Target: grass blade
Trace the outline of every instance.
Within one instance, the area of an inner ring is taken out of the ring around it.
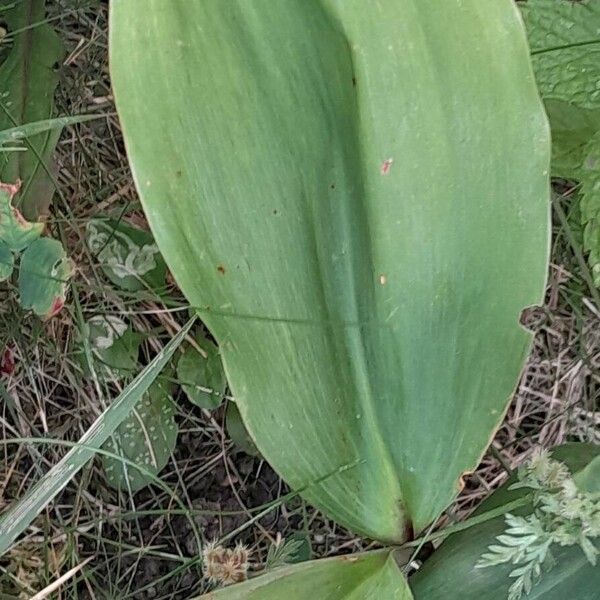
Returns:
[[[78,445],[69,451],[63,459],[58,463],[18,501],[10,507],[0,520],[0,555],[4,554],[18,535],[23,532],[41,511],[67,484],[72,478],[95,454],[94,448],[100,448],[114,432],[154,381],[183,340],[196,319],[194,316],[155,358],[97,419],[79,441],[84,447]]]
[[[53,130],[60,130],[65,127],[91,120],[105,117],[107,115],[99,114],[93,114],[91,115],[84,115],[61,117],[37,121],[10,128],[0,131],[0,145],[5,143],[17,141],[38,134]]]

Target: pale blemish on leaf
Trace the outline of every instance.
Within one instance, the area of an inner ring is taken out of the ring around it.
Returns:
[[[118,279],[132,276],[142,277],[157,267],[157,256],[159,252],[157,245],[153,243],[151,244],[138,245],[125,233],[100,220],[89,221],[87,228],[87,241],[91,251],[95,253],[105,268],[109,268]]]

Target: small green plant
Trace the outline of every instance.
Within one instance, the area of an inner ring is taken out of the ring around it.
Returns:
[[[244,423],[236,404],[233,400],[229,400],[226,412],[226,429],[229,436],[236,446],[249,455],[253,456],[260,457],[260,453],[248,431]]]
[[[287,565],[296,564],[310,560],[312,554],[310,539],[306,534],[299,532],[284,539],[278,536],[274,543],[269,548],[265,564],[265,570],[270,570]]]
[[[46,238],[40,238],[55,190],[52,156],[64,125],[81,120],[76,118],[55,119],[54,92],[58,82],[57,66],[64,56],[64,49],[55,31],[46,23],[45,0],[24,0],[17,2],[3,2],[1,6],[3,26],[0,38],[0,79],[2,86],[0,93],[0,181],[9,183],[0,183],[0,282],[11,278],[14,267],[20,257],[18,281],[20,304],[26,310],[31,310],[41,318],[50,318],[61,309],[65,301],[67,283],[72,271],[71,264],[59,242]]]
[[[138,371],[141,336],[136,332],[122,319],[115,315],[96,315],[88,320],[86,324],[87,339],[93,356],[96,375],[104,381],[120,381],[129,379]],[[79,355],[85,369],[88,370],[82,350]]]
[[[519,470],[518,481],[510,489],[533,489],[533,512],[526,516],[519,516],[508,513],[505,517],[507,528],[504,534],[497,538],[499,543],[489,546],[489,552],[483,555],[477,565],[481,568],[511,562],[515,567],[509,576],[515,579],[509,590],[509,600],[519,600],[524,593],[528,595],[545,568],[550,569],[556,562],[551,552],[554,545],[563,546],[579,545],[591,565],[596,566],[599,552],[592,540],[600,536],[600,494],[580,490],[568,469],[562,462],[552,459],[547,451],[537,451],[528,466]]]
[[[178,361],[177,368],[177,376],[189,400],[194,404],[202,408],[209,409],[217,408],[222,402],[227,383],[218,348],[214,343],[203,336],[198,336],[195,340],[195,344],[186,346]]]
[[[26,310],[32,309],[35,314],[48,318],[57,314],[63,307],[66,299],[67,283],[72,273],[72,267],[60,242],[49,238],[41,238],[31,243],[24,251],[21,258],[19,272],[19,293],[21,306]]]
[[[158,379],[150,388],[125,420],[120,425],[110,441],[105,445],[105,449],[113,452],[115,456],[104,456],[102,460],[107,480],[113,487],[131,491],[133,493],[155,481],[157,475],[166,465],[175,447],[178,431],[175,419],[175,409],[171,391],[172,384],[166,379]],[[120,458],[120,456],[142,467],[143,471],[124,462]]]
[[[16,256],[19,261],[18,266],[18,283],[20,304],[24,310],[31,310],[37,315],[46,319],[56,315],[64,305],[67,291],[67,284],[72,272],[72,267],[61,244],[56,240],[40,237],[44,227],[44,223],[27,221],[13,203],[21,188],[21,181],[14,184],[0,183],[0,281],[6,281],[12,276]]]

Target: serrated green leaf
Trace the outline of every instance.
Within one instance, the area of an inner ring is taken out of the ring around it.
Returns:
[[[175,410],[171,392],[171,384],[165,380],[157,380],[119,427],[105,448],[143,467],[152,474],[158,475],[168,462],[176,444],[178,429],[175,419]],[[102,460],[107,481],[114,487],[135,492],[152,483],[153,479],[146,474],[112,457],[103,456]]]
[[[72,272],[71,264],[60,242],[49,238],[42,238],[34,241],[26,248],[22,255],[19,270],[19,287],[20,303],[23,309],[27,310],[31,309],[36,314],[44,318],[50,318],[60,311],[64,304],[66,296],[67,284]]]
[[[39,222],[31,223],[25,220],[18,208],[14,207],[12,203],[19,190],[19,184],[10,185],[0,183],[0,241],[4,242],[11,250],[16,252],[24,249],[35,240],[39,238],[44,228],[44,224]]]
[[[252,439],[243,421],[235,402],[231,401],[228,404],[226,414],[226,430],[228,435],[237,446],[246,453],[252,456],[260,456],[260,453]]]
[[[292,0],[288,2],[229,0],[146,0],[144,12],[128,0],[113,0],[111,7],[111,65],[114,91],[137,187],[154,235],[179,285],[217,340],[233,396],[258,449],[293,488],[302,489],[306,499],[346,526],[369,537],[397,542],[427,527],[458,493],[462,473],[475,467],[502,417],[530,344],[530,336],[518,325],[521,308],[541,301],[547,272],[550,146],[547,124],[533,79],[524,31],[512,0]]]
[[[561,100],[580,107],[590,109],[600,109],[600,4],[595,0],[585,0],[581,2],[574,2],[570,0],[529,0],[521,6],[527,29],[536,79],[543,98]]]
[[[216,345],[209,340],[202,336],[197,336],[196,343],[205,352],[206,358],[191,345],[187,345],[177,364],[177,377],[184,391],[191,402],[202,408],[213,409],[219,406],[222,402],[227,383],[219,351]]]
[[[530,0],[521,5],[531,47],[533,65],[540,92],[545,102],[552,129],[553,153],[552,170],[553,176],[578,180],[585,155],[585,148],[591,138],[600,128],[600,5],[594,0],[582,2],[573,2],[569,0]]]
[[[105,274],[115,285],[125,290],[134,291],[141,290],[149,287],[154,290],[159,290],[165,285],[166,265],[150,233],[111,219],[91,219],[86,226],[86,237],[89,248],[96,256]]]
[[[505,528],[505,517],[501,515],[449,537],[416,574],[408,580],[416,600],[507,600],[511,583],[509,575],[514,569],[513,564],[499,564],[493,567],[477,568],[477,563]],[[531,592],[523,600],[597,600],[600,587],[600,569],[591,565],[581,548],[577,546],[562,547],[553,545],[551,551],[556,563],[551,570],[543,574],[539,583],[531,588]],[[570,443],[553,449],[553,457],[566,464],[577,479],[592,464],[597,465],[600,458],[600,447],[590,444]],[[511,479],[479,506],[475,515],[479,515],[526,495],[530,491],[523,489],[510,489],[515,479]],[[594,482],[587,476],[586,486],[600,485],[600,470],[594,470]],[[520,517],[533,512],[530,504],[515,511]],[[600,542],[595,545],[600,549]]]
[[[38,134],[57,130],[61,130],[66,126],[80,123],[100,118],[105,118],[105,115],[80,115],[82,116],[64,117],[60,117],[28,123],[7,129],[0,130],[0,146],[7,144],[13,144]]]
[[[308,598],[334,600],[412,600],[412,595],[403,575],[394,559],[393,552],[386,550],[368,553],[310,561],[280,568],[242,584],[215,591],[203,596],[199,600],[304,600]]]
[[[4,241],[0,240],[0,282],[5,281],[10,277],[13,271],[14,261],[14,257],[11,248]]]
[[[2,0],[2,19],[8,24],[8,37],[3,44],[10,47],[7,58],[0,67],[0,130],[6,130],[30,123],[50,119],[54,116],[54,94],[58,79],[57,67],[63,59],[64,50],[60,39],[46,20],[45,0]],[[54,184],[50,174],[53,170],[52,154],[60,136],[60,128],[53,128],[28,137],[25,152],[0,153],[0,179],[4,181],[23,181],[22,192],[17,206],[28,220],[40,220],[47,212],[54,193]]]

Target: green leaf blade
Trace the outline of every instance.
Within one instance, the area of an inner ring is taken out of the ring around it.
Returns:
[[[358,1],[306,0],[287,3],[219,1],[197,2],[151,0],[142,16],[125,0],[112,3],[111,51],[114,87],[135,179],[156,240],[181,288],[217,339],[235,401],[260,452],[295,489],[322,479],[303,496],[353,530],[381,540],[402,541],[434,520],[459,490],[461,473],[474,468],[502,417],[531,339],[518,325],[520,309],[541,300],[548,256],[548,127],[534,86],[524,35],[514,7],[510,2],[384,0],[375,7]],[[152,110],[158,119],[147,119],[149,89]]]
[[[394,559],[393,552],[387,550],[349,556],[345,556],[306,562],[280,568],[242,584],[215,591],[203,596],[199,600],[280,600],[284,598],[288,600],[304,600],[308,598],[325,598],[329,600],[412,600],[412,595],[400,570]]]
[[[54,30],[45,21],[45,0],[21,0],[2,13],[2,18],[7,22],[12,45],[6,59],[0,67],[0,79],[3,93],[0,102],[0,130],[7,130],[27,124],[50,119],[54,116],[54,93],[58,80],[57,65],[62,61],[64,50],[60,39]],[[0,179],[4,181],[23,180],[23,192],[19,199],[19,209],[28,220],[39,220],[46,215],[54,193],[54,184],[52,180],[52,154],[60,136],[60,128],[52,128],[28,137],[25,152],[14,152],[0,153]]]

